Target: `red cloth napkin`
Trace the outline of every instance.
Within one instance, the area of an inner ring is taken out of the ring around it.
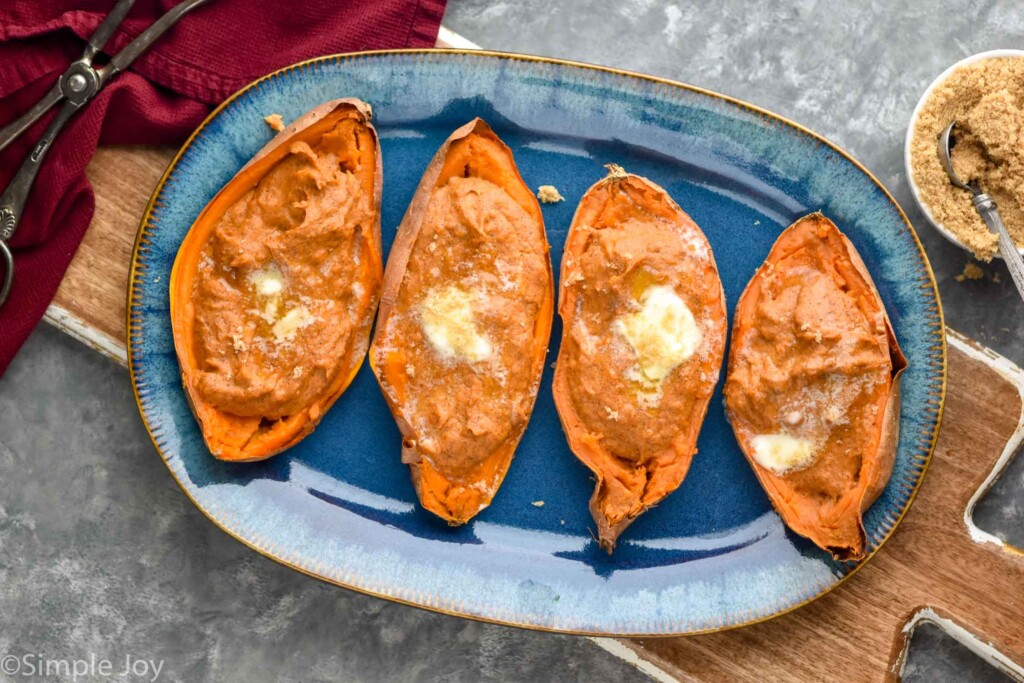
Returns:
[[[433,46],[447,0],[215,0],[190,12],[71,120],[57,139],[38,175],[19,228],[11,242],[16,262],[16,275],[10,298],[0,310],[0,376],[46,310],[93,215],[94,197],[84,171],[98,144],[173,144],[181,142],[221,100],[263,74],[309,57],[357,50]],[[3,0],[0,7],[0,126],[7,124],[34,104],[83,50],[86,40],[115,3],[111,0]],[[114,55],[179,0],[139,0],[104,51]],[[45,118],[0,154],[0,192],[6,186],[50,117]]]

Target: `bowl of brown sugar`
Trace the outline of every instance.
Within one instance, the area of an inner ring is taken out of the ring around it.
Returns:
[[[995,200],[1006,227],[1023,254],[1024,248],[1024,50],[995,50],[978,54],[958,62],[941,74],[927,89],[913,112],[906,136],[905,163],[909,182],[915,198],[927,218],[942,235],[971,252],[980,260],[987,261],[998,256],[998,236],[989,230],[973,206],[970,193],[951,184],[940,162],[937,150],[939,133],[951,122],[957,121],[956,143],[952,151],[953,166],[960,178],[974,180]]]

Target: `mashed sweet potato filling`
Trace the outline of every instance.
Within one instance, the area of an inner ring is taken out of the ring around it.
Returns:
[[[343,394],[360,367],[365,354],[383,276],[380,231],[381,164],[380,149],[369,105],[357,99],[344,98],[322,103],[298,117],[263,146],[200,212],[178,249],[169,283],[169,301],[175,348],[186,396],[211,454],[225,461],[244,462],[265,459],[292,446],[311,433],[329,407]]]
[[[553,280],[540,205],[519,175],[511,151],[482,119],[475,119],[453,132],[428,166],[400,226],[387,265],[376,332],[369,359],[402,435],[402,461],[409,465],[414,488],[423,507],[453,525],[464,524],[489,505],[508,470],[532,411],[546,356],[553,306]]]
[[[523,236],[535,235],[538,222],[503,189],[482,177],[450,177],[432,193],[390,316],[374,345],[393,360],[400,355],[399,377],[383,376],[383,389],[393,394],[420,453],[451,478],[467,477],[529,419],[538,380],[528,357],[548,286],[545,244]]]
[[[656,456],[672,446],[700,402],[713,391],[714,363],[708,348],[725,335],[713,319],[715,306],[721,304],[720,291],[706,286],[692,271],[710,255],[704,243],[680,240],[671,224],[639,215],[624,224],[581,225],[576,237],[585,243],[571,277],[575,298],[574,315],[561,362],[565,362],[566,378],[575,409],[590,431],[600,435],[601,444],[618,458],[651,470],[658,466]],[[652,298],[669,301],[661,312],[649,304]],[[666,352],[665,345],[676,346],[677,353]]]
[[[733,346],[725,391],[727,407],[738,441],[755,464],[760,479],[793,528],[840,555],[856,556],[864,549],[859,515],[881,488],[891,466],[891,454],[886,451],[893,415],[890,408],[895,376],[906,366],[889,328],[882,304],[856,255],[833,223],[816,214],[803,219],[784,233],[742,297],[735,316]]]
[[[194,386],[202,399],[217,409],[235,415],[277,419],[291,415],[310,405],[332,385],[353,354],[354,331],[372,311],[373,292],[368,291],[366,273],[376,265],[370,242],[375,215],[373,178],[374,157],[364,153],[375,146],[368,130],[356,119],[344,118],[317,140],[291,142],[285,155],[251,189],[243,193],[225,210],[202,250],[192,290],[194,314],[194,351],[198,372]]]
[[[677,488],[687,473],[707,406],[717,380],[724,350],[726,329],[724,298],[710,246],[698,226],[655,184],[614,167],[610,176],[590,189],[581,202],[568,237],[562,271],[563,282],[559,309],[565,327],[555,375],[555,398],[566,434],[575,454],[595,473],[598,483],[591,504],[602,546],[611,551],[619,534],[633,519]]]

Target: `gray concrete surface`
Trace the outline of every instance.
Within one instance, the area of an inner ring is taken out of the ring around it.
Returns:
[[[913,635],[909,654],[904,669],[904,683],[938,683],[947,681],[951,683],[1005,683],[1011,679],[968,650],[965,646],[947,635],[940,627],[929,623],[922,623]]]
[[[0,382],[0,658],[11,653],[39,669],[47,660],[108,659],[117,674],[129,656],[141,672],[142,660],[164,661],[159,680],[545,681],[644,680],[641,674],[585,640],[525,632],[434,615],[335,589],[264,559],[217,531],[182,495],[151,448],[137,415],[125,371],[44,325]],[[984,282],[958,283],[954,279],[969,258],[926,226],[910,196],[902,166],[903,135],[912,107],[930,80],[958,58],[986,49],[1019,46],[1024,35],[1024,9],[1015,3],[893,2],[666,3],[653,0],[506,1],[451,0],[445,24],[486,47],[582,60],[671,77],[746,99],[814,128],[853,153],[891,189],[917,227],[937,274],[948,323],[1024,365],[1024,305],[1017,301],[1003,265],[985,266],[989,276]],[[914,636],[906,676],[911,681],[999,680],[998,675],[964,649],[926,625]],[[1024,459],[1019,460],[977,511],[978,525],[1024,546]]]

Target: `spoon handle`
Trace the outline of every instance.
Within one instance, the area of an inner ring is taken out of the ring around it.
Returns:
[[[975,196],[973,200],[975,207],[991,231],[998,233],[1000,251],[1007,265],[1020,296],[1024,299],[1024,262],[1013,240],[1009,234],[999,214],[995,203],[988,194],[982,193]]]

